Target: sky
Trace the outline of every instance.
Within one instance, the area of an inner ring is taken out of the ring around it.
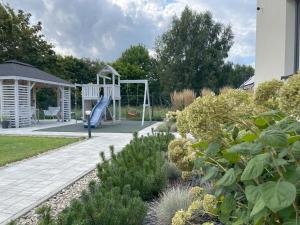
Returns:
[[[149,50],[151,54],[155,54],[154,49],[156,38],[164,32],[170,27],[170,23],[174,15],[180,16],[183,9],[188,6],[195,11],[202,12],[208,10],[212,12],[216,21],[232,26],[235,42],[230,52],[228,60],[236,63],[254,65],[255,57],[256,8],[256,0],[0,0],[1,1],[8,4],[15,9],[21,9],[32,14],[32,22],[41,21],[43,25],[43,32],[47,40],[54,44],[56,52],[63,55],[72,55],[78,57],[84,57],[102,60],[108,62],[115,60],[119,57],[123,51],[132,45],[139,44],[145,45]]]

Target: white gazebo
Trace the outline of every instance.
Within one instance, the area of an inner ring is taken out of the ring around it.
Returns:
[[[10,122],[10,126],[16,128],[30,126],[32,125],[32,119],[36,111],[36,91],[40,88],[54,88],[57,92],[57,106],[60,110],[59,112],[61,121],[69,121],[71,118],[71,88],[75,86],[66,81],[55,76],[40,70],[33,66],[28,64],[13,60],[0,64],[0,118],[7,117]]]

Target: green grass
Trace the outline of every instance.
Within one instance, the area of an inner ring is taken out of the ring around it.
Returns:
[[[44,152],[64,146],[68,144],[73,143],[80,140],[82,138],[68,138],[46,137],[40,137],[18,136],[0,136],[0,166],[6,165],[6,164],[17,161],[37,155]]]

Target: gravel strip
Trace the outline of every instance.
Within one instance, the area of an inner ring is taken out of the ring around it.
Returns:
[[[71,185],[63,189],[55,195],[46,201],[30,211],[28,213],[16,220],[16,224],[21,225],[37,225],[38,223],[38,216],[36,213],[36,209],[42,206],[50,206],[52,210],[51,209],[51,214],[54,218],[55,217],[64,209],[69,206],[70,203],[72,199],[81,197],[80,196],[82,191],[88,188],[88,184],[93,180],[98,180],[98,177],[96,175],[96,169],[95,169],[78,180]]]

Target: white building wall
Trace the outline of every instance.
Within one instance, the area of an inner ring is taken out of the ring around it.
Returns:
[[[256,86],[263,81],[274,79],[281,79],[282,76],[289,75],[294,73],[295,40],[295,0],[257,0],[257,6],[261,9],[257,11],[257,22],[256,55],[256,68],[254,80]]]

